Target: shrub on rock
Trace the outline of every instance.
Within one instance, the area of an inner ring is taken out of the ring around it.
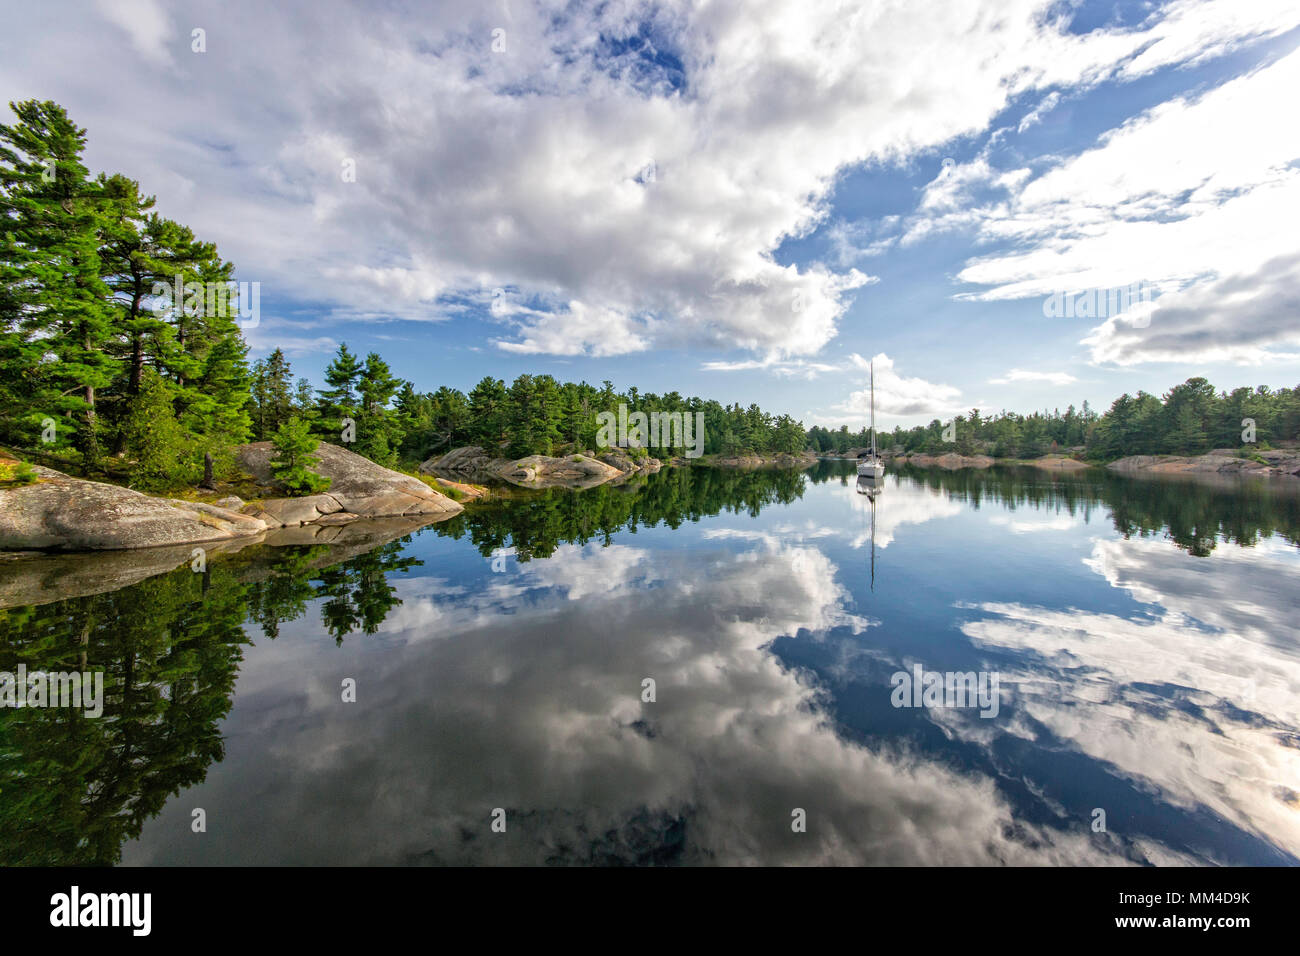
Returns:
[[[319,440],[310,435],[309,424],[295,416],[280,426],[272,440],[276,452],[270,463],[270,469],[276,480],[294,495],[312,495],[328,490],[332,479],[323,477],[310,469],[319,460],[311,456],[319,444]]]

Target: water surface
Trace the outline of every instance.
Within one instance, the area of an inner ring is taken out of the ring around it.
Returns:
[[[623,486],[532,494],[405,535],[344,547],[250,547],[116,589],[0,612],[0,670],[104,668],[110,693],[102,719],[52,710],[0,711],[0,862],[164,864],[1117,864],[1295,864],[1300,856],[1300,649],[1296,633],[1300,500],[1291,486],[1139,480],[1018,470],[890,473],[874,502],[857,491],[851,463],[825,462],[809,473],[670,470]],[[997,715],[969,706],[894,707],[892,676],[914,669],[997,676]],[[203,809],[207,832],[193,833],[194,810]],[[342,700],[346,679],[356,681],[356,702]]]

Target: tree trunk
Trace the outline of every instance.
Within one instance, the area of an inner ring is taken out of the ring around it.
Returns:
[[[131,366],[129,376],[129,394],[133,397],[139,394],[141,382],[143,365],[143,334],[137,329],[132,332],[132,351]],[[130,310],[128,314],[128,320],[133,323],[139,315],[144,292],[142,278],[137,273],[135,277],[135,289]]]
[[[88,466],[94,465],[99,460],[99,451],[97,437],[97,424],[95,404],[95,391],[93,385],[86,385],[85,390],[85,399],[87,406],[84,423],[85,433],[82,444],[83,463]]]
[[[182,353],[185,351],[185,337],[184,314],[183,309],[178,313],[177,324],[177,343]],[[184,386],[184,378],[183,373],[177,373],[177,384],[182,387]]]
[[[129,379],[129,394],[133,397],[139,394],[141,383],[143,367],[143,350],[142,335],[138,331],[133,334],[131,364]]]
[[[132,348],[131,361],[129,373],[128,394],[131,398],[138,396],[141,384],[143,364],[143,345],[141,333],[137,331],[132,334]],[[113,453],[119,455],[125,450],[125,434],[119,429],[118,434],[113,443]]]

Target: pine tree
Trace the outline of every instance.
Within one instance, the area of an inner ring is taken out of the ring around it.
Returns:
[[[428,397],[418,394],[410,382],[404,382],[396,397],[394,414],[405,436],[400,451],[403,457],[423,460],[428,457],[428,452],[437,445],[432,441],[431,403]]]
[[[345,418],[356,421],[358,414],[358,398],[356,390],[363,366],[343,342],[324,374],[326,383],[329,387],[319,392],[318,417],[313,426],[314,433],[332,441],[339,441]]]
[[[560,436],[559,426],[560,418],[559,391],[555,380],[549,375],[533,376],[525,374],[516,378],[509,391],[506,406],[506,431],[511,455],[518,457],[534,454],[550,455]]]
[[[428,396],[430,426],[434,447],[454,447],[467,439],[470,411],[467,397],[458,390],[441,385],[436,391]]]
[[[259,359],[252,366],[250,377],[250,409],[254,441],[265,441],[268,435],[267,418],[269,404],[266,379],[266,363],[264,359]]]
[[[1189,404],[1181,404],[1174,412],[1172,421],[1165,438],[1165,446],[1171,453],[1198,454],[1205,450],[1206,442],[1205,431],[1193,407]]]
[[[218,475],[227,475],[233,470],[235,462],[234,447],[247,441],[252,430],[247,404],[249,399],[249,374],[246,362],[247,345],[236,332],[216,339],[206,353],[200,372],[194,381],[193,400],[182,418],[182,424],[203,449],[213,456]]]
[[[142,372],[139,395],[121,425],[121,444],[129,464],[130,486],[144,491],[166,491],[193,484],[202,473],[194,443],[188,438],[173,412],[173,388],[150,368]]]
[[[359,377],[357,387],[360,403],[360,412],[357,422],[357,452],[382,465],[389,466],[396,464],[397,451],[404,434],[397,416],[390,411],[388,406],[402,381],[392,375],[388,365],[377,353],[371,352],[367,356]]]
[[[471,391],[468,397],[470,422],[468,439],[474,444],[480,445],[494,455],[505,433],[505,419],[508,396],[504,381],[486,375]]]
[[[314,390],[309,380],[305,377],[301,377],[297,380],[294,401],[294,413],[305,420],[310,420],[315,414],[316,399]]]
[[[1164,414],[1160,423],[1164,433],[1161,450],[1172,453],[1197,454],[1205,450],[1207,443],[1207,429],[1216,398],[1213,386],[1204,377],[1194,377],[1170,390],[1164,398]]]
[[[279,428],[272,439],[276,452],[270,462],[271,472],[278,482],[295,495],[309,495],[327,491],[332,481],[311,470],[311,466],[320,461],[312,456],[320,441],[311,435],[307,422],[293,416]]]
[[[101,424],[97,414],[97,392],[113,381],[114,367],[108,348],[111,331],[111,313],[99,255],[103,197],[101,187],[90,180],[81,159],[86,131],[76,126],[56,103],[32,101],[10,104],[19,123],[0,126],[0,215],[5,216],[5,232],[0,241],[0,356],[9,383],[1,395],[9,404],[0,410],[0,424],[7,438],[30,443],[45,417],[64,416],[72,427],[72,440],[85,468],[94,468],[99,460]],[[62,445],[67,430],[57,432]]]
[[[274,432],[295,413],[292,391],[292,374],[289,362],[280,348],[275,348],[265,360],[265,380],[263,387],[265,393],[266,409],[264,414],[265,430],[269,433]]]
[[[154,206],[155,198],[141,195],[138,184],[124,176],[101,176],[97,179],[104,197],[100,253],[101,274],[111,296],[112,332],[108,348],[116,361],[116,377],[98,402],[113,426],[125,420],[139,396],[147,358],[160,352],[158,341],[170,333],[167,323],[159,318],[151,307],[153,289],[158,282],[171,283],[166,274],[170,268],[166,253],[159,243],[160,220],[147,212]],[[122,430],[118,427],[113,450],[122,452]]]

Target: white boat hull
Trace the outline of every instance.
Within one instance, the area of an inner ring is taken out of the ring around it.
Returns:
[[[857,475],[873,478],[879,478],[883,477],[885,470],[883,464],[876,462],[867,461],[861,462],[857,465]]]

